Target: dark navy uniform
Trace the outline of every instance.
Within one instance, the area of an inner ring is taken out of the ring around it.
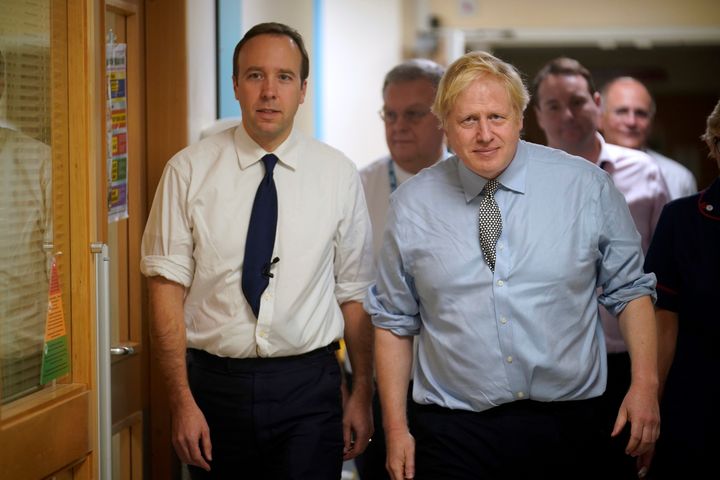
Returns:
[[[714,462],[717,437],[720,430],[720,410],[718,403],[720,392],[720,177],[708,189],[691,196],[678,199],[665,206],[646,257],[645,270],[657,274],[657,307],[677,313],[679,324],[676,353],[668,376],[661,405],[661,432],[651,470],[653,478],[696,478],[692,473],[698,473]]]

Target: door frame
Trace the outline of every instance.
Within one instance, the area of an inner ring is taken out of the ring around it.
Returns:
[[[104,125],[101,107],[103,84],[98,74],[102,57],[98,49],[102,44],[101,2],[97,0],[50,0],[51,16],[51,60],[53,175],[56,185],[66,185],[66,191],[54,192],[54,208],[63,209],[67,224],[59,234],[67,239],[59,260],[65,318],[68,328],[71,362],[70,374],[53,385],[3,407],[0,422],[0,456],[0,472],[3,478],[43,478],[61,471],[64,478],[89,480],[97,477],[97,391],[95,383],[96,360],[95,337],[95,274],[90,245],[99,238],[98,207],[91,199],[96,198],[97,172],[95,159],[103,158],[103,137],[99,126]]]

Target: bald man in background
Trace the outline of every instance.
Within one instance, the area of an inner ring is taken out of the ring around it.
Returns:
[[[680,163],[648,148],[647,144],[652,128],[653,119],[656,109],[654,100],[645,86],[639,81],[631,77],[619,77],[606,84],[601,93],[602,101],[601,129],[607,142],[625,147],[644,151],[654,160],[662,172],[672,199],[687,196],[697,192],[697,186],[695,178],[692,172]]]

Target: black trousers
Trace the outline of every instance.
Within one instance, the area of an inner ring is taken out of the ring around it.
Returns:
[[[341,477],[343,448],[340,368],[334,354],[334,345],[301,356],[265,359],[230,359],[218,357],[199,350],[188,350],[188,372],[191,391],[209,426],[212,445],[211,472],[196,467],[189,467],[193,480],[208,479],[337,480]]]
[[[599,399],[578,401],[558,402],[515,401],[481,412],[471,412],[417,404],[414,406],[416,451],[416,480],[541,479],[611,479],[604,469],[608,440]]]

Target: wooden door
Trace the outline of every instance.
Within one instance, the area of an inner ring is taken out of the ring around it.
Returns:
[[[108,160],[106,170],[108,178],[100,198],[108,198],[107,242],[110,255],[110,338],[112,357],[111,369],[112,441],[112,476],[114,480],[138,480],[143,478],[148,419],[148,372],[147,323],[143,319],[143,281],[139,269],[139,247],[145,219],[145,105],[143,0],[123,1],[107,0],[105,12],[105,40],[113,46],[106,47],[106,58],[117,69],[112,78],[108,77],[107,91],[114,100],[110,109]]]
[[[1,0],[0,49],[2,53],[2,141],[3,195],[0,200],[3,261],[0,266],[0,367],[3,371],[3,400],[0,411],[0,479],[39,479],[51,476],[64,479],[97,479],[95,356],[94,270],[90,244],[98,239],[95,203],[89,202],[96,185],[92,160],[103,153],[98,123],[100,117],[94,109],[100,92],[95,76],[97,35],[101,31],[96,21],[96,2],[77,0]],[[56,340],[61,342],[54,375],[46,376],[44,358]],[[53,312],[54,331],[49,328],[48,311]],[[22,328],[17,329],[16,318],[22,319]],[[46,280],[34,278],[38,271]],[[56,268],[50,268],[52,258]]]

